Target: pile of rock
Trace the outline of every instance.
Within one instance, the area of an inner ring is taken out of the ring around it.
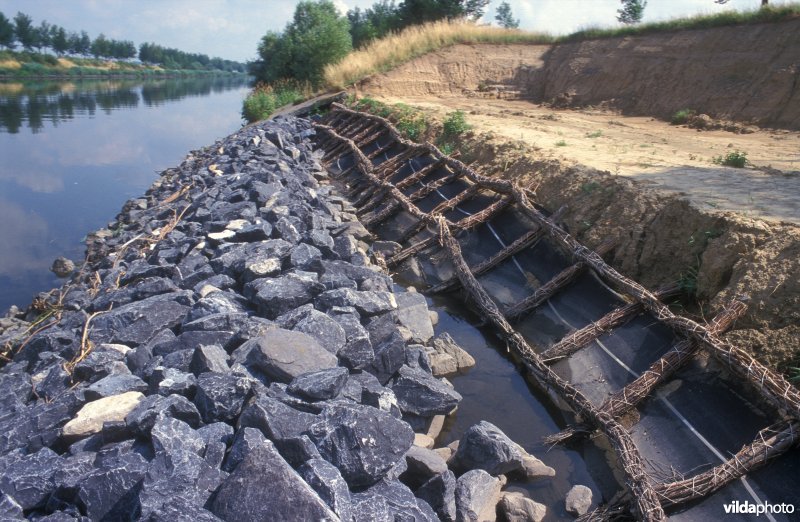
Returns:
[[[394,291],[392,280],[371,261],[364,229],[345,200],[335,195],[307,140],[314,133],[303,120],[285,119],[245,129],[211,148],[193,153],[180,167],[166,171],[145,197],[129,202],[112,225],[90,237],[88,265],[46,303],[57,313],[58,323],[19,342],[14,359],[0,370],[0,513],[2,520],[304,520],[472,520],[485,510],[491,519],[505,472],[539,476],[553,473],[490,425],[482,422],[467,433],[456,451],[429,449],[445,418],[462,398],[441,376],[475,364],[447,335],[433,340],[433,325],[423,295]],[[528,499],[504,496],[507,511],[533,509]]]

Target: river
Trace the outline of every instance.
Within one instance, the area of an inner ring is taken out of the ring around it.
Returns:
[[[61,285],[49,269],[54,258],[64,256],[79,263],[84,257],[83,239],[86,233],[104,227],[117,214],[126,200],[142,195],[163,169],[179,164],[189,151],[207,145],[233,132],[242,125],[241,104],[247,90],[247,78],[226,77],[154,80],[118,80],[18,83],[0,83],[0,316],[13,304],[26,307],[36,293]]]

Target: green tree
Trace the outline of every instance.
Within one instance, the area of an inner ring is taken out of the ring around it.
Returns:
[[[95,58],[106,57],[110,56],[110,42],[103,33],[100,33],[91,44],[90,51]]]
[[[285,36],[289,39],[292,58],[291,69],[293,78],[302,81],[308,81],[314,85],[319,85],[322,81],[323,70],[326,65],[337,62],[346,56],[352,49],[352,41],[349,31],[349,23],[346,17],[339,16],[335,6],[330,0],[309,0],[298,3],[293,19],[287,28]]]
[[[78,53],[85,56],[89,55],[91,51],[91,44],[92,42],[87,32],[85,31],[81,31],[79,40],[78,45],[79,50]]]
[[[620,0],[622,7],[616,12],[618,13],[617,20],[622,23],[627,24],[635,24],[641,22],[644,10],[647,4],[647,0]]]
[[[0,12],[0,45],[9,49],[13,49],[15,45],[14,25],[4,14]]]
[[[495,19],[501,27],[508,28],[518,28],[520,24],[520,19],[514,19],[511,9],[511,6],[504,0],[498,7],[496,11]]]
[[[397,9],[403,27],[445,19],[466,18],[472,20],[478,20],[482,15],[490,0],[404,0]]]
[[[70,44],[66,31],[63,27],[55,26],[54,24],[51,34],[51,46],[58,56],[61,56],[69,50]]]
[[[33,26],[31,17],[19,11],[14,18],[14,32],[16,40],[28,51],[32,50],[36,43],[36,32]]]
[[[375,39],[383,37],[392,31],[400,28],[400,18],[398,10],[393,0],[380,0],[371,7],[364,10],[357,8],[348,11],[347,16],[350,22],[351,27],[350,31],[353,42],[353,47],[358,48]]]
[[[51,41],[50,42],[51,29],[51,25],[46,21],[42,21],[38,27],[34,28],[34,48],[35,46],[40,53],[44,47],[45,48],[50,47]]]
[[[272,31],[270,31],[262,37],[258,47],[259,60],[249,65],[249,73],[261,80],[270,83],[285,78],[289,78],[292,74],[291,66],[292,58],[289,39],[283,34]]]

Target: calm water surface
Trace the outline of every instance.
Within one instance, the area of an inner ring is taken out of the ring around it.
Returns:
[[[35,294],[61,284],[49,270],[54,257],[63,256],[79,261],[85,256],[82,239],[87,232],[103,227],[116,216],[125,201],[142,194],[164,169],[179,164],[189,151],[207,145],[233,132],[243,124],[240,116],[241,102],[247,91],[247,80],[242,77],[138,81],[111,80],[78,82],[0,83],[0,315],[11,305],[27,306]]]

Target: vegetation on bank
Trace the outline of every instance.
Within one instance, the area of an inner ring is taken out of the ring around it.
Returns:
[[[590,28],[560,37],[515,29],[478,25],[465,19],[452,16],[443,10],[444,0],[404,1],[397,6],[389,0],[381,0],[367,11],[351,10],[346,19],[338,16],[329,0],[301,1],[292,21],[284,33],[267,33],[259,49],[260,59],[252,64],[251,73],[264,82],[272,83],[279,79],[284,81],[273,86],[273,95],[281,99],[291,99],[290,93],[279,96],[288,81],[310,82],[309,97],[315,92],[346,88],[373,74],[388,71],[424,54],[455,44],[555,44],[597,39],[736,25],[777,22],[800,17],[800,3],[777,6],[767,6],[747,11],[727,11],[716,14],[682,18],[666,21],[604,29]],[[327,54],[327,59],[314,62],[313,71],[297,74],[295,62],[310,63],[306,56],[316,48],[328,48],[322,38],[295,38],[297,27],[315,36],[324,34],[319,25],[337,25],[337,52]],[[408,5],[422,3],[428,5],[422,25],[409,24],[399,28],[411,19],[402,15]],[[486,3],[457,2],[452,5],[463,10],[465,5],[476,7],[479,11],[470,11],[469,17],[479,17]],[[272,113],[243,110],[243,114],[251,121],[268,117]],[[325,20],[308,15],[309,7],[322,6],[327,13]],[[348,20],[350,24],[350,39],[356,49],[349,52],[344,29]],[[256,106],[255,102],[246,101],[245,105]],[[298,43],[312,41],[314,46]]]
[[[327,86],[331,88],[343,88],[353,84],[370,75],[392,69],[422,55],[451,45],[484,43],[491,44],[545,44],[554,42],[555,38],[549,35],[521,30],[479,25],[463,20],[443,20],[422,25],[409,27],[400,32],[372,42],[361,49],[351,53],[340,61],[325,68],[324,77]]]
[[[133,41],[109,39],[102,33],[92,40],[86,31],[75,32],[44,21],[36,26],[31,17],[19,11],[11,20],[0,11],[0,47],[5,47],[6,51],[0,51],[0,75],[6,77],[43,76],[67,76],[137,74],[173,74],[177,71],[196,71],[245,73],[245,64],[219,58],[212,58],[202,53],[189,53],[151,43],[143,43],[137,48]],[[14,52],[18,46],[22,47],[23,52]]]
[[[708,29],[718,27],[778,22],[800,17],[800,3],[793,3],[776,6],[767,5],[757,9],[739,11],[729,10],[714,14],[689,17],[682,17],[660,22],[656,22],[612,28],[588,28],[556,39],[556,43],[572,42],[597,39],[644,35],[678,31]]]

